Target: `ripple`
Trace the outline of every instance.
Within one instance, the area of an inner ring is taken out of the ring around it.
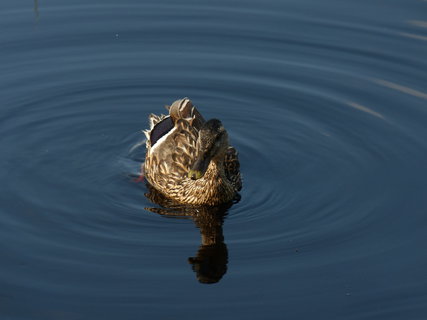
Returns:
[[[384,269],[384,261],[405,268],[397,259],[422,266],[410,249],[423,240],[425,177],[426,133],[425,49],[422,45],[424,21],[406,6],[398,23],[395,16],[374,17],[369,13],[360,15],[329,5],[320,7],[268,1],[262,8],[257,2],[204,4],[184,3],[143,4],[130,0],[123,4],[63,3],[39,6],[35,23],[31,5],[24,9],[10,3],[1,14],[0,25],[14,30],[2,34],[2,93],[0,123],[1,226],[5,260],[1,280],[16,294],[57,296],[55,301],[86,299],[96,307],[136,306],[143,300],[161,308],[165,295],[174,294],[170,308],[210,305],[201,296],[225,306],[243,306],[246,311],[255,300],[246,289],[242,303],[242,290],[255,285],[274,308],[284,303],[276,298],[286,296],[290,302],[315,301],[326,291],[337,293],[345,281],[356,282],[352,269],[363,270],[369,282],[394,273]],[[145,156],[142,131],[148,125],[147,114],[165,112],[163,105],[188,95],[206,118],[220,118],[228,130],[231,143],[238,149],[243,177],[241,201],[212,215],[178,215],[173,219],[149,209],[155,205],[145,196],[148,187],[133,181]],[[216,264],[221,285],[201,290],[194,278],[213,281],[201,269]],[[354,2],[355,12],[378,12],[375,3],[362,8]],[[368,300],[366,283],[358,292]],[[389,280],[387,288],[398,290]],[[320,300],[326,307],[332,300]],[[311,291],[317,285],[323,292]]]

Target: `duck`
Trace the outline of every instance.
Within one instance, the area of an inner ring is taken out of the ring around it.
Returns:
[[[146,138],[146,154],[142,169],[145,179],[150,186],[167,198],[176,203],[190,205],[214,206],[231,202],[237,198],[242,187],[242,181],[237,150],[229,144],[228,134],[220,120],[216,119],[205,120],[189,98],[184,98],[174,101],[171,105],[166,107],[168,115],[149,114],[149,129],[143,131]]]

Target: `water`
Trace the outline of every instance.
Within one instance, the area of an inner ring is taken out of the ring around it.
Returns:
[[[426,188],[427,126],[427,2],[416,0],[372,1],[190,1],[40,1],[2,0],[0,13],[0,151],[0,256],[0,313],[2,319],[180,319],[190,318],[221,319],[423,319],[427,318]],[[240,201],[232,207],[174,217],[167,216],[143,194],[149,193],[145,185],[133,182],[145,153],[140,130],[147,128],[147,114],[163,112],[163,105],[185,96],[190,97],[206,118],[220,118],[229,132],[232,144],[239,150],[244,183]]]

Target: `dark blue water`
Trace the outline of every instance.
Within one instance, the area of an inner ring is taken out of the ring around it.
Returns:
[[[338,319],[427,319],[427,166],[427,2],[415,0],[372,1],[315,0],[255,1],[121,1],[65,0],[37,1],[2,0],[0,15],[0,257],[0,319]],[[206,118],[219,118],[228,130],[232,144],[239,150],[244,183],[241,201],[231,207],[195,214],[181,211],[175,218],[164,213],[147,196],[147,186],[133,181],[145,156],[141,130],[147,128],[147,114],[164,112],[163,105],[185,96],[190,97]]]

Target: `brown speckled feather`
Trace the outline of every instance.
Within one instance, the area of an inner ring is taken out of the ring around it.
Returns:
[[[230,181],[237,191],[240,191],[242,187],[242,183],[240,171],[240,164],[239,162],[237,150],[233,147],[229,146],[225,157],[224,164],[225,172],[227,177]]]
[[[199,131],[205,121],[189,99],[185,98],[176,101],[168,108],[170,117],[173,121],[173,128],[165,134],[151,146],[150,134],[154,127],[168,116],[162,115],[149,115],[150,129],[144,132],[147,138],[146,146],[147,150],[144,166],[145,176],[150,185],[167,197],[181,203],[200,205],[215,205],[232,200],[241,188],[241,180],[237,152],[233,147],[229,147],[224,157],[224,162],[219,164],[211,161],[206,172],[202,178],[195,180],[188,178],[188,173],[198,155],[198,151],[196,145]]]

